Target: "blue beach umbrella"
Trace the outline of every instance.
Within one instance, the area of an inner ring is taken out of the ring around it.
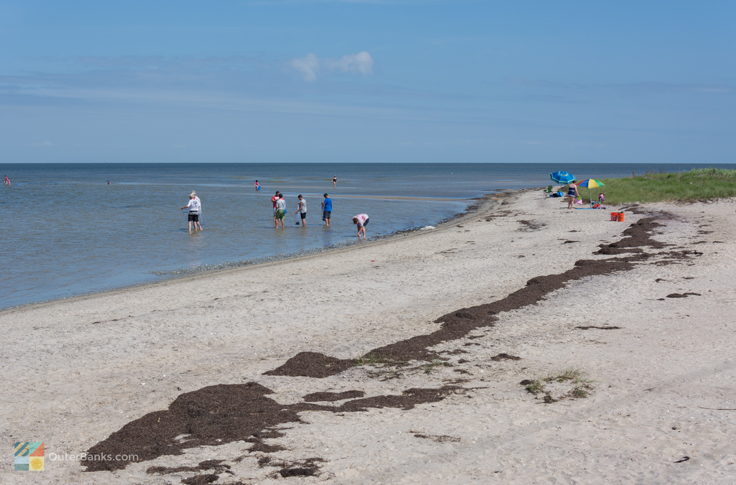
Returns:
[[[550,174],[550,178],[555,182],[562,184],[567,184],[575,180],[574,176],[568,172],[564,171],[557,171]]]

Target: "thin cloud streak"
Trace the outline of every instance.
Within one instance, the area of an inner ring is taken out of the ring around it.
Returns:
[[[183,91],[92,89],[25,89],[15,94],[49,98],[73,100],[85,103],[112,103],[156,105],[187,109],[198,109],[305,116],[356,118],[366,119],[461,125],[479,125],[521,129],[550,130],[554,132],[564,132],[572,129],[579,130],[580,127],[562,123],[548,123],[533,119],[493,117],[483,110],[424,109],[415,107],[400,108],[351,105],[338,105],[326,103],[295,101],[279,99],[251,98],[242,96],[207,94],[191,91]],[[584,128],[584,132],[633,132],[646,133],[693,134],[693,129],[674,130],[672,129],[620,126],[603,123],[598,126],[589,125]]]
[[[695,92],[718,94],[730,94],[736,92],[736,85],[722,84],[715,84],[683,83],[656,81],[611,82],[591,83],[567,82],[540,80],[522,80],[511,81],[522,86],[554,89],[579,92],[584,91],[613,91],[622,93],[643,94]]]
[[[266,6],[289,5],[309,5],[320,4],[324,5],[333,4],[372,5],[387,6],[395,5],[399,6],[412,5],[421,5],[436,4],[454,2],[458,2],[458,0],[250,0],[245,2],[253,5]]]
[[[304,57],[292,59],[288,64],[294,69],[301,73],[305,81],[311,82],[315,81],[321,71],[335,71],[368,75],[373,73],[374,60],[370,53],[366,51],[362,51],[357,53],[345,55],[337,59],[327,58],[321,59],[313,53],[310,53]]]
[[[169,107],[211,109],[234,111],[327,116],[375,116],[391,118],[406,117],[409,112],[404,110],[386,107],[382,108],[354,105],[337,105],[325,103],[309,102],[262,98],[252,98],[243,96],[206,94],[193,91],[149,90],[101,89],[64,89],[42,88],[34,89],[23,88],[12,91],[14,95],[48,98],[72,99],[84,102],[140,103],[165,105]]]

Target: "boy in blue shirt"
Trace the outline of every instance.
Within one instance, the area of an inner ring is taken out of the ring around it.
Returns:
[[[322,220],[324,221],[326,226],[330,226],[330,221],[332,209],[332,201],[329,197],[327,193],[324,193],[324,199],[321,204],[323,212]]]

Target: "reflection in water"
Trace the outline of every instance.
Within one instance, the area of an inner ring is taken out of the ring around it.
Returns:
[[[321,230],[320,234],[322,242],[323,247],[333,247],[336,243],[336,239],[334,236],[334,232],[332,227],[323,226],[321,226]]]
[[[187,263],[186,266],[189,268],[196,268],[205,264],[205,261],[203,257],[207,248],[205,231],[200,231],[190,233],[186,244],[182,245],[185,249],[185,259]]]

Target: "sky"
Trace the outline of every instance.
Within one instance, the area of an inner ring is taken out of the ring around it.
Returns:
[[[615,163],[733,163],[736,134],[736,1],[633,0],[629,1],[517,0],[157,0],[113,2],[94,0],[0,0],[0,163],[121,162],[150,163],[364,162]]]

